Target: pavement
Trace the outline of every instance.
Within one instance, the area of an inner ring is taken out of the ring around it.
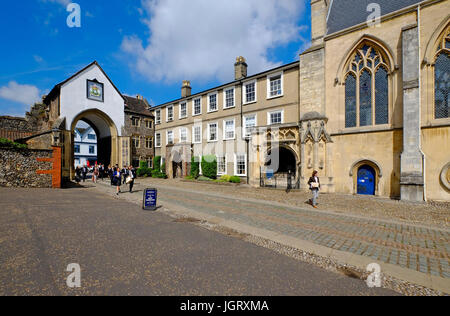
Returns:
[[[247,296],[296,295],[396,295],[394,291],[378,288],[370,289],[363,281],[327,271],[310,264],[298,261],[265,248],[179,220],[167,215],[162,208],[155,212],[144,212],[137,201],[142,192],[114,197],[109,186],[87,187],[60,190],[0,188],[0,295],[180,295],[184,296],[211,295],[243,295]],[[71,273],[66,271],[68,264],[77,263],[81,268],[81,287],[72,289],[65,282]],[[188,205],[199,204],[198,196],[177,192],[162,193],[163,200],[168,194],[179,193]],[[135,201],[131,204],[124,196]],[[212,203],[211,197],[204,202]]]
[[[333,259],[343,263],[363,269],[373,262],[380,265],[384,274],[445,293],[450,293],[450,231],[446,229],[359,216],[341,214],[328,210],[315,210],[274,202],[249,198],[240,198],[220,193],[204,192],[192,182],[182,188],[151,179],[140,179],[134,188],[141,191],[146,187],[156,187],[159,191],[159,201],[165,208],[178,214],[203,220],[245,233],[270,240],[317,255]],[[142,194],[132,194],[126,193],[120,197],[138,203],[142,203]],[[219,191],[221,186],[216,185]]]

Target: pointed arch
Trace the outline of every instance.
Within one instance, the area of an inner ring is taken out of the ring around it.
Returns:
[[[373,47],[379,51],[385,62],[385,65],[390,73],[394,72],[396,68],[397,62],[394,58],[395,54],[394,56],[392,49],[385,42],[380,39],[376,37],[371,35],[365,34],[347,51],[338,68],[338,71],[336,75],[336,79],[337,83],[342,84],[345,80],[348,68],[351,63],[359,50],[366,44],[369,46]]]
[[[426,47],[424,55],[423,63],[429,65],[429,66],[434,65],[438,49],[440,43],[441,45],[443,37],[448,34],[450,29],[450,15],[448,15],[440,24],[431,37]]]
[[[343,84],[345,87],[345,128],[353,128],[389,124],[389,115],[390,101],[389,92],[391,91],[392,79],[390,78],[394,69],[393,64],[392,55],[372,39],[366,36],[360,40],[356,46],[349,55],[342,70]]]

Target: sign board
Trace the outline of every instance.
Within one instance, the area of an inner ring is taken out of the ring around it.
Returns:
[[[143,205],[143,209],[145,210],[154,211],[156,210],[157,202],[157,189],[146,189],[144,190]]]

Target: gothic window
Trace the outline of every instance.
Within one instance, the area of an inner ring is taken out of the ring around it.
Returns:
[[[387,62],[387,58],[382,55],[379,49],[367,44],[362,44],[355,52],[347,69],[345,84],[345,126],[347,128],[387,124],[389,123],[389,76]]]
[[[435,119],[449,118],[450,106],[449,98],[450,84],[450,26],[446,32],[439,45],[435,65]]]

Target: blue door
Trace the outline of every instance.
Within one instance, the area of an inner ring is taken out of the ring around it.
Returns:
[[[371,167],[366,165],[361,167],[360,167],[358,171],[357,186],[357,193],[361,195],[375,195],[375,170]]]

